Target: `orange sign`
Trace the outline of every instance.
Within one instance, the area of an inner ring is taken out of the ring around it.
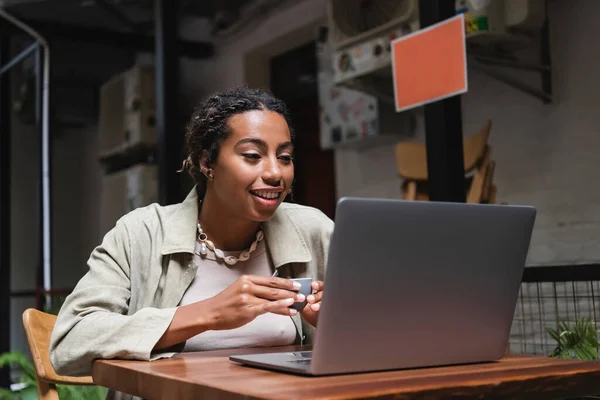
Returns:
[[[399,112],[467,92],[467,72],[464,15],[460,14],[449,19],[397,39],[392,42],[392,59],[393,79],[396,109]]]

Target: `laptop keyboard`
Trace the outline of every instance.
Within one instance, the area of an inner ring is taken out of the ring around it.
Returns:
[[[309,358],[306,358],[302,359],[298,359],[292,360],[290,361],[298,364],[307,365],[309,365],[311,363],[311,359]]]
[[[311,363],[312,355],[312,351],[306,351],[302,352],[294,352],[291,354],[295,357],[292,359],[288,361],[299,364],[308,365]]]

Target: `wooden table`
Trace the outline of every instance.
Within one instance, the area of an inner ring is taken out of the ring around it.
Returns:
[[[229,355],[266,351],[263,349],[230,350],[180,354],[172,358],[151,362],[116,360],[97,360],[93,367],[93,379],[96,384],[148,399],[209,399],[220,398],[301,399],[335,399],[385,397],[399,399],[464,398],[503,398],[507,399],[564,398],[600,394],[600,362],[589,362],[555,359],[546,357],[510,355],[497,362],[479,364],[321,377],[304,377],[241,366],[228,360]],[[276,350],[285,351],[307,349],[298,347],[287,347]]]

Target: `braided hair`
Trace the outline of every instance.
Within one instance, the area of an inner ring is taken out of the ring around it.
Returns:
[[[229,118],[235,115],[254,110],[266,110],[275,112],[284,117],[292,135],[291,122],[288,109],[284,102],[277,98],[270,92],[264,89],[252,89],[244,87],[238,87],[213,94],[202,102],[194,111],[186,128],[185,138],[188,156],[184,162],[184,166],[197,184],[199,195],[203,198],[206,188],[206,176],[202,173],[199,159],[205,150],[208,154],[207,161],[209,165],[217,159],[222,141],[230,135],[230,129],[228,124]]]

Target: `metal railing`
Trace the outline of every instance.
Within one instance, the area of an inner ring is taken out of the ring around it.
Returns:
[[[525,269],[514,316],[510,337],[510,350],[515,353],[545,355],[550,355],[557,344],[547,331],[547,328],[557,329],[559,322],[565,322],[570,325],[582,317],[589,317],[597,330],[600,313],[600,265],[590,265],[539,267],[529,267]]]

